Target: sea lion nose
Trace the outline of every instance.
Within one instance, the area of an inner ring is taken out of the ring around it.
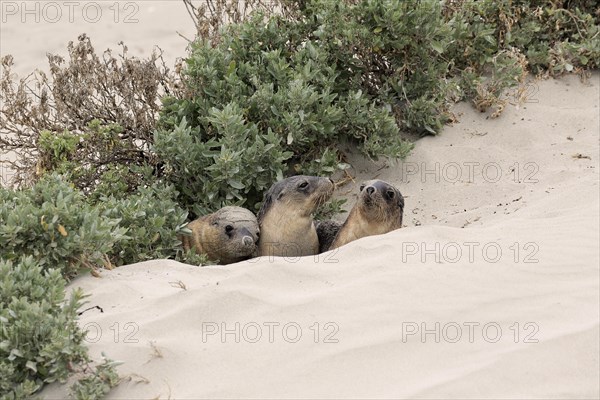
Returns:
[[[242,239],[242,244],[243,242],[244,246],[250,246],[254,244],[254,241],[252,237],[250,236],[244,236]]]
[[[370,195],[371,195],[375,192],[375,188],[371,186],[370,186],[366,188],[367,193]]]

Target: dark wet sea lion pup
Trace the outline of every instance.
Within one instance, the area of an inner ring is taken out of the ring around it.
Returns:
[[[355,205],[350,212],[348,217],[343,224],[335,221],[322,221],[316,224],[320,243],[320,252],[340,247],[350,242],[367,236],[383,234],[401,228],[402,224],[404,204],[404,198],[398,189],[386,182],[379,180],[370,180],[361,184],[359,197]]]
[[[293,176],[273,184],[264,197],[264,202],[258,214],[258,218],[261,234],[258,256],[277,256],[296,257],[317,254],[319,250],[319,243],[312,215],[318,207],[330,199],[333,193],[334,185],[332,180],[328,178],[309,176]]]
[[[210,260],[219,260],[219,264],[229,264],[249,259],[256,250],[259,237],[259,226],[255,215],[244,207],[228,206],[222,208],[214,213],[201,217],[191,222],[186,227],[192,231],[192,236],[180,236],[185,251],[195,248],[196,252],[206,254]]]

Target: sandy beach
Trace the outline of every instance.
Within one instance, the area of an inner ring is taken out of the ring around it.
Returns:
[[[92,357],[99,361],[102,353],[123,363],[117,368],[124,381],[107,396],[112,399],[283,398],[600,398],[600,247],[599,139],[600,135],[600,74],[596,71],[586,83],[571,75],[557,80],[533,81],[526,103],[508,106],[498,119],[490,119],[463,102],[453,109],[460,122],[445,127],[441,135],[420,139],[407,159],[389,166],[352,155],[354,182],[338,189],[336,195],[348,198],[347,210],[354,204],[360,181],[376,178],[393,183],[405,196],[404,228],[387,234],[365,238],[323,255],[298,259],[262,258],[225,266],[198,267],[167,260],[155,260],[101,272],[103,277],[79,276],[68,288],[81,288],[90,295],[84,308],[99,306],[82,313],[79,325],[88,330],[87,343]],[[138,2],[137,24],[114,23],[110,2],[99,3],[107,18],[93,24],[76,17],[73,23],[21,22],[21,14],[3,15],[0,54],[13,54],[19,75],[46,65],[45,52],[66,53],[66,43],[86,31],[97,49],[114,48],[124,39],[132,54],[145,56],[158,44],[170,63],[185,53],[186,42],[174,31],[193,37],[193,25],[180,2]],[[68,387],[54,383],[40,393],[46,399],[65,399]]]

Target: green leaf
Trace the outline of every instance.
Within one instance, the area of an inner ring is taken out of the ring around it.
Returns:
[[[26,362],[25,367],[28,368],[34,372],[37,372],[36,362],[30,360]]]
[[[444,51],[444,47],[442,43],[437,41],[432,41],[431,44],[431,46],[437,53],[442,54]]]
[[[245,185],[240,182],[235,180],[229,179],[228,182],[229,185],[234,188],[240,190],[245,188]]]
[[[9,357],[9,360],[13,360],[17,357],[23,357],[23,356],[22,352],[18,349],[17,348],[13,348],[10,353]]]
[[[229,64],[226,74],[228,76],[232,74],[235,71],[236,67],[236,61],[234,60],[232,60]]]

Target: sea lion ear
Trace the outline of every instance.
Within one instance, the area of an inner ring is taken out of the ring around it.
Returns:
[[[399,221],[399,225],[400,227],[402,226],[403,216],[404,202],[404,198],[400,192],[398,190],[398,194],[399,196],[398,205],[400,209]]]
[[[285,192],[285,190],[283,190],[278,194],[277,199],[278,200],[279,200],[284,196]]]
[[[213,215],[211,219],[212,226],[213,226],[220,229],[224,221],[223,220],[221,216]]]
[[[398,191],[397,190],[398,198],[398,206],[403,209],[404,207],[404,198],[402,194]]]

